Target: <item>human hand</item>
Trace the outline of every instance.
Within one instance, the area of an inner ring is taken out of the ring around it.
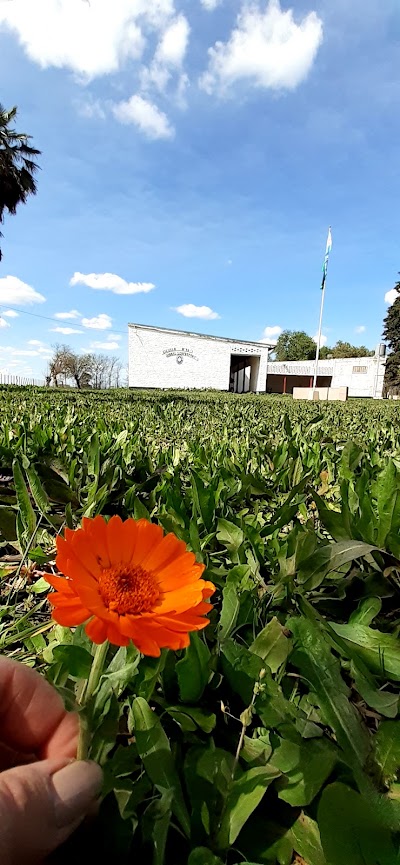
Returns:
[[[101,789],[102,775],[100,768],[94,763],[75,761],[77,747],[78,719],[76,714],[66,712],[60,696],[38,673],[23,665],[0,657],[0,865],[35,865],[69,837],[92,808]]]

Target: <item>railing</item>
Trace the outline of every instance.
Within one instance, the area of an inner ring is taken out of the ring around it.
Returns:
[[[27,385],[40,386],[45,386],[45,380],[35,380],[37,379],[22,376],[18,376],[2,373],[0,371],[0,385],[29,386]]]

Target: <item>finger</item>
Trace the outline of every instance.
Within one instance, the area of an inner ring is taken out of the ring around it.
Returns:
[[[0,862],[4,865],[33,865],[40,862],[72,833],[93,808],[101,789],[102,781],[102,773],[97,764],[79,761],[70,762],[66,765],[54,760],[46,760],[26,766],[14,768],[0,774]]]
[[[5,658],[0,658],[0,719],[1,739],[8,746],[18,751],[35,753],[41,757],[48,758],[60,755],[67,757],[75,757],[78,731],[78,719],[75,714],[66,712],[61,698],[50,684],[35,671],[23,665]]]

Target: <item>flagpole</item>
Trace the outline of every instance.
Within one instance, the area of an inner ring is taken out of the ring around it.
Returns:
[[[324,308],[325,292],[329,258],[332,246],[332,240],[331,227],[329,227],[323,270],[323,276],[321,288],[322,292],[319,323],[317,341],[316,357],[315,362],[313,385],[313,396],[315,391],[317,381],[319,357],[320,353],[322,329],[323,312]]]
[[[322,292],[320,312],[319,325],[317,343],[316,355],[314,373],[313,387],[313,391],[315,391],[317,379],[318,371],[318,366],[320,350],[322,327],[323,314],[325,294],[325,283]]]

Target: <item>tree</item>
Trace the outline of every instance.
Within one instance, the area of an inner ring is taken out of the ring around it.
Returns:
[[[49,384],[52,382],[55,387],[59,387],[61,383],[66,383],[67,376],[67,372],[66,368],[67,364],[67,360],[70,350],[68,346],[59,344],[56,344],[53,348],[53,356],[49,362],[49,372],[45,380],[50,379]],[[63,378],[65,382],[59,380]]]
[[[400,282],[396,282],[395,289],[397,292],[397,296],[393,303],[388,310],[384,320],[383,337],[388,344],[389,348],[389,353],[386,364],[385,373],[385,387],[386,391],[400,387]]]
[[[58,387],[62,384],[72,383],[79,389],[90,387],[97,389],[119,387],[121,375],[122,366],[118,358],[114,356],[90,354],[83,354],[75,353],[69,346],[57,344],[53,349],[54,353],[49,363],[48,372],[46,376],[46,383]]]
[[[314,359],[316,355],[316,345],[313,339],[303,331],[295,331],[285,330],[279,337],[276,345],[275,352],[276,360],[281,361],[286,361],[307,360]]]
[[[71,351],[69,351],[65,359],[65,369],[68,375],[75,382],[77,389],[85,388],[90,386],[93,374],[94,358],[93,354],[77,354]]]
[[[4,222],[5,211],[14,215],[19,204],[26,202],[29,195],[35,195],[37,190],[35,176],[38,166],[34,160],[36,156],[40,155],[40,151],[27,144],[31,137],[25,133],[18,133],[11,126],[17,115],[17,107],[6,111],[0,103],[0,225]],[[0,248],[0,261],[2,256]]]
[[[328,350],[333,358],[356,358],[373,356],[375,352],[364,346],[359,346],[357,347],[347,342],[339,340],[332,349]]]

